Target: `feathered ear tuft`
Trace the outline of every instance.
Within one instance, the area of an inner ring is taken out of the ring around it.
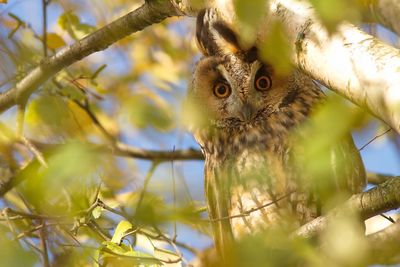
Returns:
[[[233,30],[228,24],[222,21],[215,21],[217,22],[213,23],[213,27],[224,40],[226,42],[223,50],[227,53],[235,53],[241,50],[237,35]]]
[[[218,14],[216,9],[204,9],[198,13],[196,27],[196,40],[199,48],[204,55],[208,56],[215,55],[219,55],[230,54],[235,53],[241,50],[237,36],[233,29],[226,23],[219,18]]]
[[[217,45],[211,27],[211,23],[214,21],[210,19],[212,16],[213,11],[212,13],[210,9],[204,9],[199,12],[197,17],[196,26],[196,41],[198,46],[202,53],[206,56],[215,55],[217,51]]]

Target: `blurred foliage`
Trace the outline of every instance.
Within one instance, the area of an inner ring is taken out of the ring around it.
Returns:
[[[355,23],[360,23],[362,15],[363,9],[367,9],[372,1],[360,0],[309,0],[315,9],[318,16],[322,23],[326,28],[331,33],[335,31],[338,25],[344,21]]]
[[[204,118],[208,114],[196,112],[189,103],[187,109],[181,112],[181,102],[195,62],[199,55],[194,43],[194,20],[189,18],[171,18],[119,41],[104,52],[96,53],[66,68],[41,86],[29,100],[22,117],[22,125],[17,126],[17,110],[13,109],[3,114],[0,120],[0,185],[7,184],[12,176],[14,189],[2,196],[0,204],[0,266],[38,266],[43,260],[43,242],[47,246],[48,256],[53,266],[183,266],[200,247],[194,237],[209,235],[209,224],[202,213],[205,202],[191,199],[191,193],[202,190],[185,184],[185,178],[196,178],[195,168],[183,173],[181,164],[153,162],[156,171],[142,161],[127,157],[118,157],[114,153],[119,142],[154,149],[174,150],[177,143],[180,147],[182,119],[189,124]],[[42,28],[41,1],[0,1],[0,93],[12,87],[43,59],[44,43],[50,56],[119,17],[137,8],[143,1],[110,0],[96,1],[47,1],[48,22],[45,35]],[[290,234],[281,228],[246,238],[239,242],[232,255],[232,266],[291,266],[300,260],[306,266],[358,266],[364,244],[351,232],[355,224],[354,216],[350,214],[322,235],[332,249],[322,248],[316,251],[311,241],[287,238]],[[303,133],[293,137],[305,149],[304,171],[323,185],[328,149],[336,142],[340,141],[348,130],[357,129],[369,120],[358,110],[339,99],[333,98],[316,111],[312,121],[302,129]],[[239,37],[244,47],[254,44],[265,14],[266,0],[234,0],[234,6],[238,20]],[[282,25],[275,23],[261,38],[259,48],[262,59],[272,64],[282,75],[290,69],[288,45]],[[332,32],[342,20],[358,21],[360,8],[365,6],[364,1],[311,0],[321,21]],[[205,1],[191,0],[194,7],[203,6]],[[158,186],[156,191],[151,185]]]

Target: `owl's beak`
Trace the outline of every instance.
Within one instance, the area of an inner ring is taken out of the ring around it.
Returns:
[[[240,117],[245,121],[250,121],[253,117],[256,112],[256,108],[251,104],[246,102],[246,103],[243,104],[240,114]]]

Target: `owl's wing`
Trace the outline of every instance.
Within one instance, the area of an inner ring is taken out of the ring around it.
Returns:
[[[361,192],[366,184],[366,172],[359,152],[354,143],[351,134],[346,134],[343,138],[326,147],[320,147],[315,152],[313,147],[305,147],[300,150],[296,150],[296,153],[291,157],[296,158],[291,162],[296,162],[294,175],[296,180],[303,181],[306,191],[310,191],[317,201],[318,207],[322,208],[322,212],[325,212],[324,205],[341,196],[343,200],[352,194]],[[311,149],[313,156],[309,155]]]
[[[217,169],[205,167],[205,190],[209,216],[211,223],[214,241],[216,247],[219,255],[226,255],[233,242],[233,236],[229,216],[229,208],[230,196],[226,182],[225,175]],[[206,162],[206,166],[210,166]]]
[[[335,180],[339,186],[339,189],[343,189],[353,194],[358,193],[362,191],[366,184],[366,172],[359,152],[354,143],[352,136],[349,134],[342,139],[332,150],[330,160],[331,160],[332,172]]]

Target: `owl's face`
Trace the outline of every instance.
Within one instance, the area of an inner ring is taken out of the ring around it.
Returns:
[[[203,116],[207,117],[207,123],[218,128],[237,127],[243,128],[251,127],[263,122],[268,115],[278,110],[285,97],[289,94],[292,75],[279,76],[275,73],[273,68],[269,65],[261,63],[257,58],[252,55],[251,52],[240,52],[232,55],[214,56],[206,57],[200,60],[196,68],[189,95],[195,102]]]

